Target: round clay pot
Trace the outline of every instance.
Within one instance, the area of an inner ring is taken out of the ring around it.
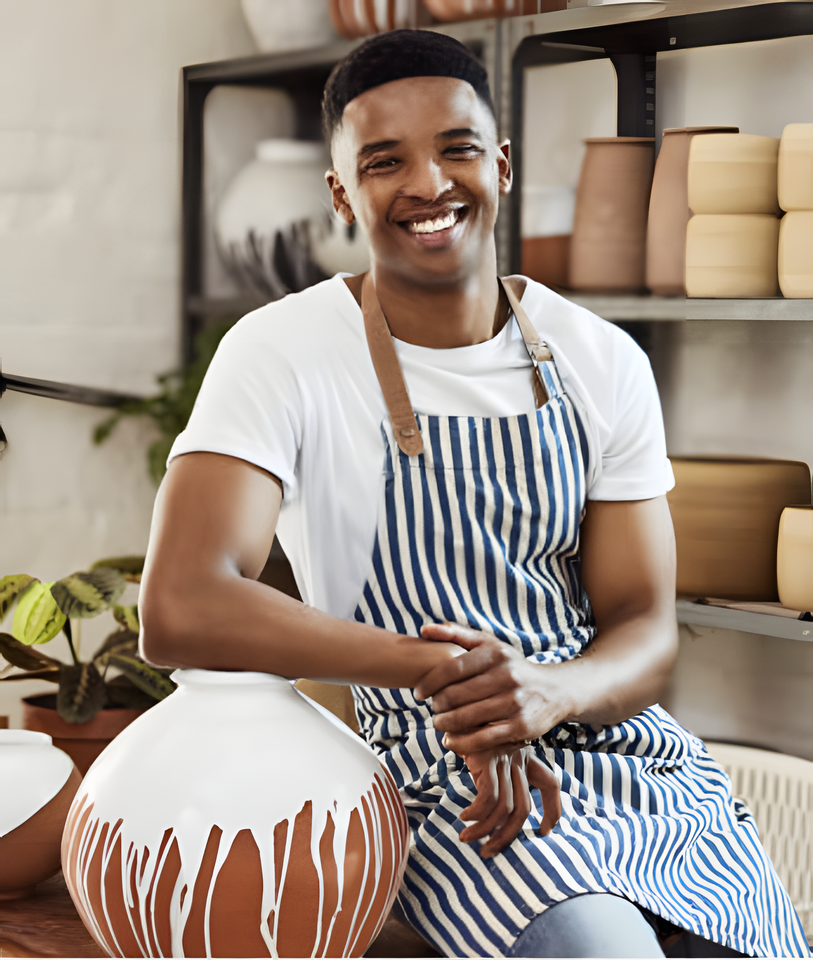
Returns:
[[[88,773],[70,812],[63,839],[63,872],[80,915],[102,949],[112,956],[361,956],[380,928],[399,888],[407,851],[408,830],[405,812],[392,778],[371,751],[351,730],[303,696],[289,681],[268,674],[185,670],[174,673],[179,689],[124,730]]]
[[[785,298],[813,298],[813,211],[795,210],[786,214],[780,221],[778,252],[778,278],[781,291]]]
[[[18,899],[31,895],[36,885],[56,873],[60,866],[60,843],[68,811],[81,781],[81,776],[68,755],[53,747],[50,736],[30,731],[2,729],[0,733],[0,900]]]
[[[420,0],[329,0],[330,16],[337,31],[346,39],[355,39],[400,28],[414,28],[425,25],[432,20]]]
[[[813,123],[796,123],[785,126],[780,142],[778,158],[778,199],[780,207],[786,211],[813,211]]]
[[[652,293],[662,296],[685,296],[685,265],[686,229],[691,213],[688,202],[688,172],[689,150],[692,138],[698,135],[714,133],[738,133],[738,127],[691,127],[664,130],[662,143],[655,165],[648,217],[646,264],[646,285]]]
[[[618,292],[641,290],[645,283],[645,252],[647,219],[654,164],[654,138],[615,137],[589,139],[579,181],[570,254],[570,286],[577,290]]]
[[[22,720],[24,729],[47,734],[53,741],[54,746],[67,753],[83,776],[91,765],[112,740],[127,726],[142,714],[143,710],[120,708],[102,709],[90,722],[79,724],[68,723],[60,717],[56,709],[56,697],[53,693],[23,698]]]
[[[755,213],[755,215],[695,215],[689,221],[686,238],[686,291],[689,298],[770,298],[778,295],[778,245],[780,225],[779,217]]]
[[[783,511],[780,520],[777,554],[777,575],[779,599],[784,606],[801,611],[813,611],[813,507],[807,504],[787,506]]]
[[[449,22],[473,19],[527,15],[567,9],[567,0],[423,0],[434,17],[443,22]]]
[[[688,192],[689,206],[695,214],[775,214],[779,212],[777,193],[777,168],[779,145],[779,138],[740,134],[711,134],[693,138],[690,147],[688,171]]]
[[[677,593],[689,596],[768,601],[777,601],[777,545],[780,516],[788,504],[810,502],[810,470],[806,463],[794,461],[729,457],[672,457],[676,484],[667,495],[675,531],[677,550]]]

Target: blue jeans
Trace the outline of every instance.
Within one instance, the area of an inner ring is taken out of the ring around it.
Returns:
[[[623,898],[608,894],[587,894],[560,902],[536,917],[520,935],[506,956],[513,958],[543,958],[550,957],[573,958],[590,958],[735,957],[743,955],[687,932],[664,952],[653,927],[638,907]]]

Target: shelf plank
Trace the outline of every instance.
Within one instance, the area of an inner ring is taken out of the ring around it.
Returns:
[[[623,295],[578,293],[570,291],[559,292],[572,302],[585,308],[609,321],[677,321],[686,319],[686,299],[682,297],[660,297],[649,295]]]
[[[690,600],[679,599],[676,606],[678,623],[699,626],[738,631],[780,638],[813,642],[813,622],[792,619],[787,617],[760,614],[696,603]]]
[[[570,301],[588,309],[609,321],[678,321],[682,320],[703,321],[728,320],[763,321],[794,321],[813,322],[813,299],[787,299],[783,298],[751,299],[695,299],[679,297],[660,297],[649,295],[628,295],[594,294],[560,291]]]
[[[746,320],[771,321],[813,321],[813,299],[787,299],[779,297],[764,299],[685,299],[686,320]]]

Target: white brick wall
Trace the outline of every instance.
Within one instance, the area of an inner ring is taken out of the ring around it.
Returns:
[[[154,376],[177,365],[180,327],[178,305],[180,247],[179,71],[183,65],[256,53],[236,0],[0,0],[0,356],[5,372],[144,393],[155,390]],[[93,447],[90,431],[107,414],[103,410],[8,393],[0,401],[0,419],[10,443],[0,463],[0,574],[24,571],[51,580],[106,555],[144,551],[154,491],[145,471],[144,453],[151,436],[148,424],[125,423],[104,447]],[[18,725],[21,685],[0,685],[0,711]],[[98,623],[86,624],[86,645],[99,639]]]

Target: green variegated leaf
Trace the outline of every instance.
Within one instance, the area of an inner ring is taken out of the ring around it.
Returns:
[[[16,575],[9,575],[0,579],[0,621],[1,623],[14,601],[36,580],[34,578],[24,574],[18,574]]]
[[[67,617],[80,618],[92,618],[110,607],[122,593],[126,584],[124,578],[120,572],[112,568],[100,567],[87,572],[78,572],[62,579],[52,585],[51,592],[60,609]]]
[[[126,629],[120,629],[110,634],[96,653],[94,660],[101,669],[107,664],[110,655],[114,653],[133,657],[137,656],[138,642],[138,634]]]
[[[93,719],[106,702],[106,688],[99,671],[93,663],[62,665],[60,669],[60,678],[57,696],[57,711],[60,717],[70,723],[84,723]]]
[[[154,697],[135,686],[130,679],[123,675],[118,675],[106,683],[108,703],[112,706],[144,710],[154,706],[156,702]]]
[[[113,613],[116,620],[123,627],[137,634],[139,633],[140,628],[137,605],[125,606],[115,605],[113,608]]]
[[[37,581],[30,585],[18,602],[13,621],[12,630],[13,636],[27,646],[48,642],[58,634],[66,622],[66,616],[60,609],[51,593],[51,584]]]
[[[140,582],[142,572],[145,558],[142,556],[124,556],[103,559],[93,564],[90,569],[95,570],[103,567],[113,569],[118,571],[124,576],[127,581],[134,582]]]
[[[157,700],[161,700],[173,692],[177,685],[152,667],[133,657],[111,654],[109,658],[110,665],[117,668],[140,689],[152,696]]]
[[[47,656],[24,644],[7,633],[0,633],[0,655],[10,664],[26,671],[32,671],[44,669],[58,669],[59,661]]]

